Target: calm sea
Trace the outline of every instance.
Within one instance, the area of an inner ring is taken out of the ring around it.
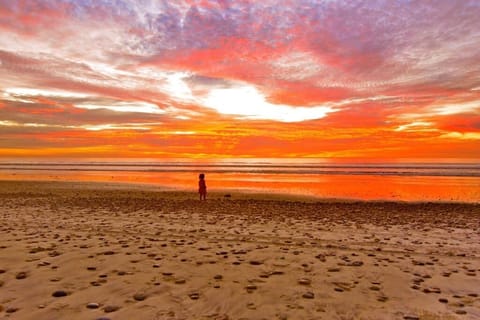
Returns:
[[[26,180],[31,179],[42,180],[124,182],[153,184],[158,186],[195,192],[198,174],[205,173],[208,187],[211,191],[233,192],[237,190],[249,192],[285,193],[330,198],[374,200],[435,201],[451,201],[480,202],[480,162],[388,162],[383,163],[341,162],[333,162],[321,159],[246,159],[210,160],[170,159],[168,160],[128,160],[58,161],[0,161],[0,179]]]

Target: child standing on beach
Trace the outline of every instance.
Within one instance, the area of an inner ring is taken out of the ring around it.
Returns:
[[[203,173],[199,175],[199,190],[200,200],[206,200],[207,189],[206,185],[205,176]]]

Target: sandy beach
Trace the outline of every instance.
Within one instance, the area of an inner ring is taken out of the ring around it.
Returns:
[[[357,202],[231,193],[229,198],[222,192],[210,194],[206,202],[199,202],[196,193],[161,191],[152,187],[99,183],[1,181],[0,186],[0,319],[60,319],[359,319],[480,319],[480,204],[447,203]]]

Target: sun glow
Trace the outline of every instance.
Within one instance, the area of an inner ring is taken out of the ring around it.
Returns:
[[[213,89],[204,100],[204,105],[216,110],[220,113],[229,115],[233,115],[247,119],[262,119],[279,121],[284,122],[298,122],[323,118],[329,113],[337,111],[331,107],[323,106],[304,107],[302,106],[293,106],[278,104],[273,104],[267,101],[265,96],[259,92],[255,87],[248,86],[223,89]]]

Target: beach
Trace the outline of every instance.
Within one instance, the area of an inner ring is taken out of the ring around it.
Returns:
[[[199,201],[196,192],[165,191],[158,187],[119,183],[12,181],[0,181],[0,318],[13,319],[314,319],[480,319],[480,203],[325,200],[309,197],[232,192],[210,192],[206,201]]]

